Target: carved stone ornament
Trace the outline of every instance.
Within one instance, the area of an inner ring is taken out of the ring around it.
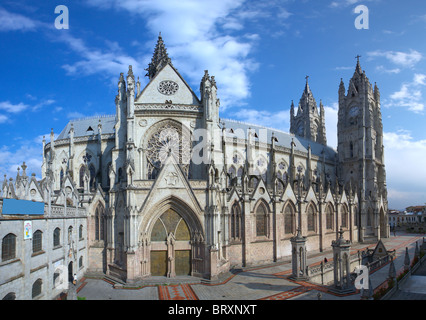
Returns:
[[[163,94],[166,95],[174,95],[177,91],[179,88],[178,84],[176,82],[169,80],[163,80],[165,81],[161,81],[158,86],[158,91]]]

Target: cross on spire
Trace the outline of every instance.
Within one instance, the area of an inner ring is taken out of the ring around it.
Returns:
[[[362,70],[360,65],[359,58],[362,57],[358,54],[355,58],[357,59],[356,71],[361,74],[362,72]]]

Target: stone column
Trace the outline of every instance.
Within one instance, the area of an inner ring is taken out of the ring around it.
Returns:
[[[172,233],[170,233],[167,240],[167,248],[168,260],[167,258],[168,264],[168,268],[167,277],[171,278],[176,277],[175,268],[175,253],[174,249],[175,239]]]

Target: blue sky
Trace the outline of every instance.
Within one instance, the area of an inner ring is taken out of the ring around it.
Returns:
[[[221,103],[220,117],[255,123],[288,131],[291,99],[298,103],[304,88],[305,76],[309,74],[309,83],[317,102],[321,99],[326,109],[327,138],[330,146],[336,147],[337,93],[341,77],[346,85],[354,72],[357,54],[371,84],[377,82],[381,96],[389,204],[391,208],[402,209],[410,205],[423,205],[426,201],[426,135],[424,130],[426,99],[426,3],[421,0],[323,0],[273,0],[259,1],[227,0],[214,1],[192,0],[167,1],[109,0],[17,1],[1,0],[0,6],[0,173],[15,178],[18,165],[25,161],[29,171],[41,177],[42,136],[48,141],[51,128],[58,135],[70,119],[115,113],[114,101],[120,72],[126,73],[130,64],[144,86],[147,82],[144,69],[150,60],[160,31],[174,65],[197,93],[205,69],[216,77]],[[57,16],[54,12],[57,5],[66,5],[69,11],[69,29],[56,29],[54,24]],[[368,7],[369,29],[357,29],[354,23],[359,14],[353,11],[359,4]]]

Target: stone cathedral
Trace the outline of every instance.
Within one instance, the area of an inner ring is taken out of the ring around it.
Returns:
[[[292,101],[290,106],[291,120],[290,133],[219,117],[220,103],[215,77],[205,71],[201,78],[198,97],[173,65],[160,34],[151,61],[146,69],[149,82],[143,89],[129,65],[127,75],[119,74],[118,92],[115,98],[116,113],[111,116],[101,116],[70,121],[55,140],[52,130],[50,143],[43,142],[43,184],[50,180],[53,200],[58,204],[86,207],[87,213],[88,272],[110,275],[131,283],[154,276],[173,277],[187,275],[211,279],[235,267],[273,263],[291,255],[291,239],[299,232],[307,238],[306,251],[329,250],[342,229],[345,238],[355,242],[375,241],[390,234],[387,219],[387,194],[383,147],[383,135],[379,88],[370,83],[358,60],[353,75],[346,88],[342,79],[338,91],[338,142],[337,151],[327,145],[324,108],[320,101],[319,108],[307,80],[297,108]]]

